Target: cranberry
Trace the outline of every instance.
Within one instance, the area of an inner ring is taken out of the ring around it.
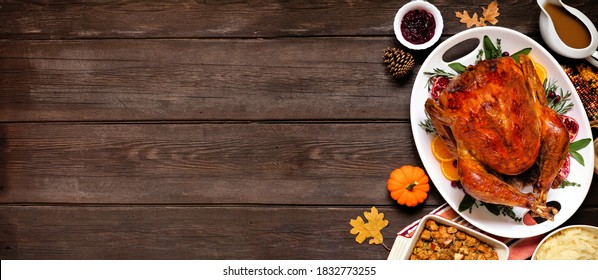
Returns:
[[[501,56],[506,57],[510,55],[509,52],[506,51],[501,54],[503,55]]]
[[[550,91],[548,94],[548,97],[551,98],[555,98],[556,97],[556,93],[554,91]]]
[[[561,98],[561,96],[556,96],[554,97],[555,103],[556,103],[560,102]]]
[[[422,44],[428,41],[433,37],[434,33],[436,27],[435,22],[433,15],[424,10],[416,9],[417,10],[412,10],[406,13],[403,18],[401,24],[401,32],[403,37],[409,42],[415,44]]]
[[[456,188],[462,189],[463,187],[460,181],[451,181],[451,187]]]

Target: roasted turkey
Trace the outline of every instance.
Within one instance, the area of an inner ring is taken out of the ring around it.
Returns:
[[[478,200],[490,203],[528,208],[536,215],[552,221],[558,210],[546,205],[547,194],[553,185],[557,186],[561,183],[557,176],[568,155],[569,139],[568,132],[557,113],[548,107],[548,101],[542,84],[537,75],[532,61],[525,55],[521,55],[518,62],[509,57],[481,61],[451,80],[446,88],[439,94],[438,101],[429,98],[425,104],[425,109],[443,142],[457,159],[457,166],[461,182],[465,191]],[[533,183],[533,192],[523,193],[521,187],[525,182]]]

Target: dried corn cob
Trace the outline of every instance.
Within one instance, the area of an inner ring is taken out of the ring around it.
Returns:
[[[593,70],[596,69],[587,64],[580,64],[576,66],[576,70],[586,83],[588,83],[595,92],[598,88],[598,73]]]
[[[585,64],[581,64],[574,68],[566,65],[562,65],[562,67],[569,78],[572,82],[579,96],[586,111],[586,113],[590,121],[598,120],[598,95],[596,89],[591,82],[593,72],[591,68]],[[580,71],[584,71],[584,75],[590,79],[586,80],[581,74]]]

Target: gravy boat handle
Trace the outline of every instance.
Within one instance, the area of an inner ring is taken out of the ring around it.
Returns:
[[[587,61],[591,64],[596,67],[598,67],[598,51],[595,51],[592,55],[586,58]]]

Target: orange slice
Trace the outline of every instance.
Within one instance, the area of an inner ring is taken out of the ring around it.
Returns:
[[[435,158],[439,161],[451,161],[455,159],[446,147],[439,136],[435,136],[433,139],[431,144],[432,152]]]
[[[533,64],[536,72],[542,84],[547,77],[547,72],[544,66],[539,63],[535,62],[535,61],[532,57],[528,56]]]
[[[440,164],[442,173],[448,180],[453,181],[459,181],[460,179],[457,168],[456,167],[456,161],[452,160],[450,161],[441,161]]]
[[[545,82],[544,81],[547,77],[547,73],[545,68],[540,64],[538,63],[534,63],[534,66],[537,74],[541,82]]]

